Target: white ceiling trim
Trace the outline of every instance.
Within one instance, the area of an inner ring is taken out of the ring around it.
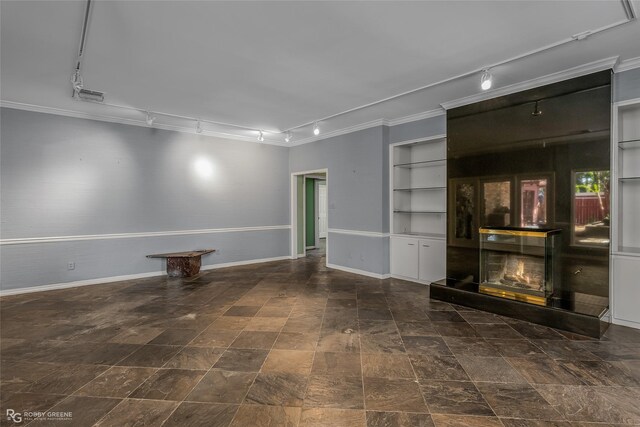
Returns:
[[[446,114],[446,112],[442,107],[437,109],[431,110],[398,118],[387,121],[389,126],[394,126],[411,122],[413,122],[430,118]]]
[[[314,136],[298,140],[291,143],[287,146],[297,146],[342,135],[358,131],[380,126],[388,126],[389,122],[385,119],[378,119],[375,120],[348,127],[327,132],[322,134],[318,136]]]
[[[614,70],[617,72],[622,72],[638,68],[640,68],[640,57],[635,57],[637,58],[634,58],[622,61],[618,64],[617,65]]]
[[[168,125],[155,122],[152,126],[147,125],[146,121],[142,120],[129,119],[99,114],[94,114],[73,110],[69,110],[5,100],[0,100],[0,107],[43,113],[58,115],[67,117],[101,121],[105,122],[121,124],[186,133],[205,136],[209,136],[226,139],[236,140],[282,146],[290,146],[283,142],[265,139],[265,142],[259,142],[253,137],[221,132],[212,131],[203,129],[201,133],[197,133],[194,126],[180,126]]]
[[[385,119],[379,119],[324,133],[318,136],[314,136],[298,140],[288,144],[283,142],[265,139],[264,144],[291,147],[305,144],[379,126],[394,126],[426,119],[445,114],[448,109],[525,90],[611,68],[614,68],[616,72],[622,72],[640,67],[640,57],[618,63],[618,55],[579,66],[487,92],[480,93],[441,104],[441,108],[389,120]],[[95,114],[3,100],[0,100],[1,107],[59,115],[69,117],[86,119],[144,127],[149,128],[145,121]],[[234,134],[205,130],[199,135],[204,135],[233,140],[239,140],[258,143],[255,138]],[[194,127],[166,125],[154,123],[152,128],[196,134]]]
[[[510,94],[578,77],[596,72],[614,68],[618,61],[619,57],[614,56],[575,67],[526,81],[469,96],[454,100],[442,103],[441,106],[446,110]]]

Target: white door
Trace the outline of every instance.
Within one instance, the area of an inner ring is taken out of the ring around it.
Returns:
[[[318,186],[318,227],[319,231],[318,233],[320,238],[327,238],[327,226],[328,228],[327,219],[327,192],[326,183],[320,183]]]

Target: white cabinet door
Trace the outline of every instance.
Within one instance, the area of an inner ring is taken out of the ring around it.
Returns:
[[[391,237],[391,274],[409,278],[418,279],[418,249],[419,241],[416,239]]]
[[[419,244],[419,280],[424,281],[433,282],[445,278],[445,265],[446,251],[445,240],[420,239]]]
[[[640,327],[640,259],[633,257],[625,257],[613,256],[613,261],[612,265],[613,273],[613,301],[612,312],[615,324],[615,319],[635,323],[639,329]]]

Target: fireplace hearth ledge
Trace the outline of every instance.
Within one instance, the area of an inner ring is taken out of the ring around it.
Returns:
[[[588,314],[556,307],[541,306],[480,293],[477,290],[478,285],[473,283],[465,283],[452,280],[441,280],[430,285],[430,298],[468,307],[508,317],[599,339],[610,325],[605,319],[607,307],[594,306],[592,312]]]

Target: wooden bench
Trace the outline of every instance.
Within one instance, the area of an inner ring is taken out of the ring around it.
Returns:
[[[201,265],[201,256],[216,251],[213,249],[206,249],[187,252],[182,252],[158,254],[147,255],[147,258],[166,258],[167,262],[167,275],[170,277],[191,277],[196,275],[199,273]]]

